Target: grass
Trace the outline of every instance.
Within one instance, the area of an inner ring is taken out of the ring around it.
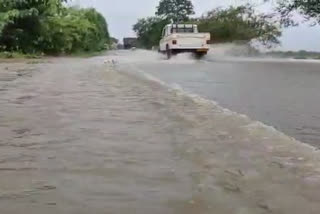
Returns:
[[[25,54],[17,52],[0,52],[0,58],[5,59],[39,59],[43,57],[39,54]]]
[[[102,50],[102,51],[83,52],[77,52],[69,54],[55,55],[34,54],[25,54],[18,52],[0,52],[0,60],[5,60],[5,61],[13,59],[12,60],[35,59],[41,59],[44,57],[73,57],[88,58],[98,56],[100,56],[106,53],[106,50]]]

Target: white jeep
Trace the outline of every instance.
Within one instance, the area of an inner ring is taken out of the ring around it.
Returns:
[[[198,26],[193,24],[169,24],[165,26],[162,32],[162,38],[159,45],[159,51],[167,54],[168,60],[174,54],[189,52],[194,53],[197,57],[201,57],[207,54],[209,50],[209,45],[211,38],[209,33],[198,33]]]

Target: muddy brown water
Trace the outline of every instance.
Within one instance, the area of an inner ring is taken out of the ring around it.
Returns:
[[[162,214],[179,213],[231,213],[244,214],[285,213],[295,214],[306,213],[315,214],[320,212],[320,168],[318,152],[276,131],[237,114],[226,112],[218,106],[203,102],[199,102],[174,90],[165,87],[153,81],[141,78],[129,72],[117,71],[118,67],[109,61],[103,62],[113,56],[88,59],[52,59],[50,63],[28,64],[0,64],[0,214],[30,213],[34,214],[47,213],[101,213],[105,214],[144,213]],[[21,69],[25,75],[18,75]]]

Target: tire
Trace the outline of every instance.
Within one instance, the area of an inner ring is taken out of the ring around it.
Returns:
[[[206,54],[207,56],[207,52],[197,52],[195,53],[194,54],[196,59],[202,59]]]
[[[170,58],[171,60],[172,54],[172,50],[168,48],[170,47],[168,45],[166,48],[166,53],[168,61]]]

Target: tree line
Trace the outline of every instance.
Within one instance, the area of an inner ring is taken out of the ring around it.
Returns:
[[[286,27],[293,26],[297,24],[293,18],[293,12],[299,12],[307,19],[313,20],[315,25],[320,23],[320,0],[292,0],[280,2],[276,12],[268,14],[257,12],[252,5],[248,4],[236,7],[232,6],[225,8],[215,8],[200,17],[190,17],[195,14],[194,7],[191,0],[161,0],[156,10],[155,16],[151,17],[142,18],[133,26],[133,30],[136,32],[140,46],[146,48],[157,46],[161,37],[161,32],[165,25],[172,22],[185,23],[193,23],[198,24],[200,32],[210,32],[213,43],[220,43],[238,41],[245,43],[249,43],[252,41],[257,41],[267,47],[271,47],[280,44],[279,38],[282,34],[282,27]]]
[[[65,4],[68,0],[0,0],[0,51],[17,52],[28,54],[37,54],[41,53],[53,55],[58,54],[68,54],[78,52],[86,52],[99,51],[107,48],[110,42],[110,38],[107,23],[104,17],[94,9],[83,9],[72,7],[67,7]]]
[[[99,51],[108,48],[112,39],[109,34],[107,23],[104,17],[94,9],[83,9],[65,6],[68,0],[0,0],[0,52],[18,52],[28,54],[68,54],[78,52],[86,52]],[[314,26],[320,23],[320,0],[286,0],[280,1],[276,13],[270,14],[257,13],[252,5],[246,5],[237,7],[221,8],[214,9],[205,14],[200,17],[191,17],[195,14],[193,5],[191,0],[160,0],[155,16],[139,19],[133,28],[137,35],[140,46],[148,48],[158,45],[163,27],[170,22],[177,22],[186,23],[190,22],[198,24],[201,32],[210,32],[212,36],[212,43],[216,43],[236,41],[250,42],[256,40],[269,47],[278,44],[281,33],[282,27],[294,26],[298,23],[292,18],[296,12],[302,14],[305,19],[311,20]]]

